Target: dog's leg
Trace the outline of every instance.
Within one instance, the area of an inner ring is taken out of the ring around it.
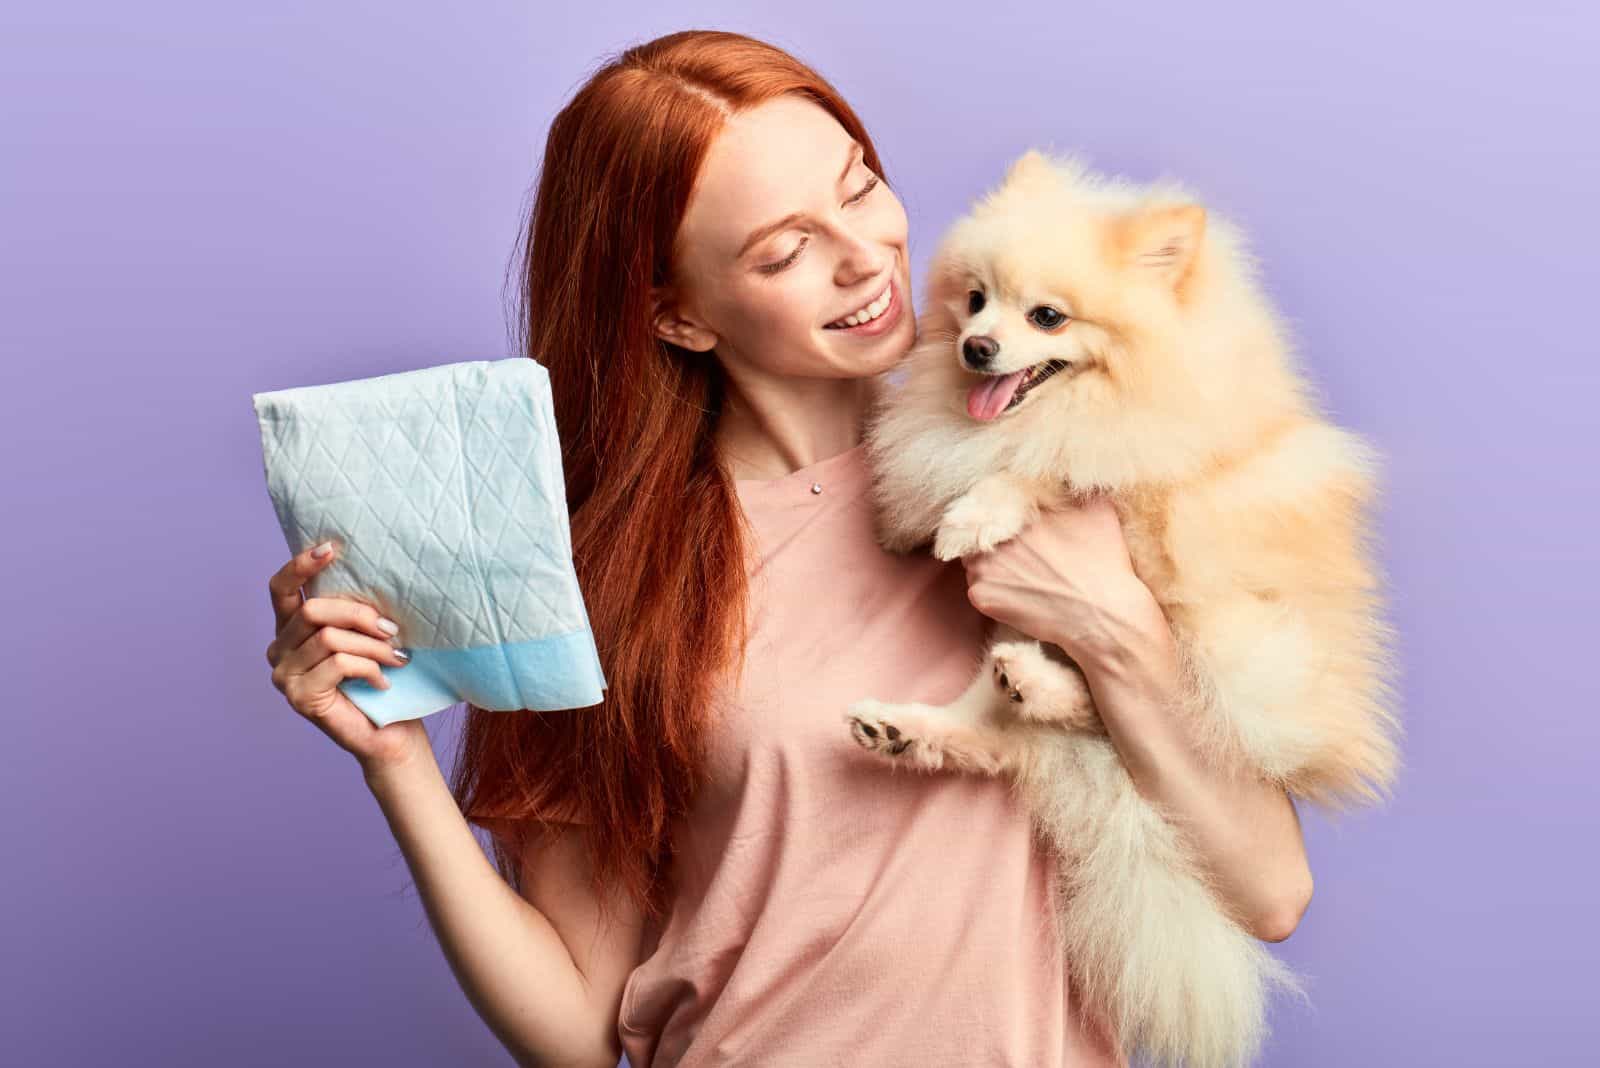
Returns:
[[[1038,484],[1005,471],[987,475],[945,509],[934,539],[933,553],[939,559],[947,561],[988,550],[1014,537],[1037,517],[1041,502]]]
[[[1017,719],[1009,710],[1007,697],[996,685],[987,657],[962,694],[944,706],[921,703],[893,703],[869,698],[852,704],[844,717],[857,744],[891,761],[925,770],[953,769],[994,776],[1020,770],[1024,765],[1038,727]],[[1015,636],[1017,631],[1000,627],[1005,636]]]
[[[992,723],[987,709],[996,702],[987,671],[978,674],[967,694],[946,707],[918,703],[894,704],[870,698],[854,703],[845,717],[856,743],[888,760],[928,771],[946,769],[971,772],[998,777],[1020,766],[1023,740],[1019,732],[1010,732]],[[968,710],[978,706],[985,710],[975,714]]]

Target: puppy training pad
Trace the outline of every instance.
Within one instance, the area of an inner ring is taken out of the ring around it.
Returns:
[[[384,691],[362,679],[346,678],[339,689],[377,725],[425,716],[464,701],[491,710],[582,708],[600,703],[606,686],[571,557],[570,526],[548,371],[531,358],[456,363],[372,378],[254,394],[269,494],[289,548],[294,554],[330,538],[340,543],[340,555],[305,586],[307,597],[350,594],[372,604],[401,627],[396,642],[412,655],[405,667],[379,666],[392,688]]]

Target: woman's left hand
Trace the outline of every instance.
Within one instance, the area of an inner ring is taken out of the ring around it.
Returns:
[[[1157,621],[1166,622],[1150,590],[1135,573],[1118,515],[1107,497],[1099,495],[1078,503],[1059,502],[1041,510],[1038,517],[1013,538],[988,551],[962,557],[967,576],[969,601],[982,613],[1039,640],[1054,643],[1080,664],[1112,658],[1127,650],[1129,643],[1143,638]]]

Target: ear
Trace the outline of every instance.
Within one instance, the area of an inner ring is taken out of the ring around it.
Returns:
[[[1038,149],[1029,149],[1009,165],[1003,180],[1003,185],[1010,185],[1017,182],[1033,180],[1051,173],[1052,166],[1049,160]]]
[[[653,332],[658,338],[692,351],[705,352],[713,349],[718,339],[715,333],[691,320],[681,317],[675,295],[670,288],[657,286],[650,289],[651,323]]]
[[[1206,218],[1205,210],[1197,204],[1163,204],[1149,207],[1124,219],[1120,225],[1119,239],[1126,263],[1137,270],[1176,286],[1187,276],[1204,237]]]

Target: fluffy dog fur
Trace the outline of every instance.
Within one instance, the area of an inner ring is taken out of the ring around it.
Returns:
[[[1237,772],[1261,774],[1301,798],[1333,808],[1384,798],[1398,765],[1391,629],[1383,620],[1382,587],[1368,548],[1380,457],[1363,440],[1320,416],[1238,231],[1170,181],[1146,187],[1093,174],[1078,161],[1031,151],[947,233],[932,261],[917,345],[893,374],[906,376],[897,388],[880,381],[866,435],[880,542],[900,553],[927,545],[948,560],[1005,542],[1062,494],[1105,493],[1117,509],[1138,575],[1156,595],[1179,641],[1185,672],[1184,714],[1200,724],[1208,758]],[[998,624],[988,658],[965,693],[945,707],[858,701],[846,717],[856,742],[899,765],[1013,776],[1062,863],[1059,927],[1084,1009],[1112,1028],[1130,1053],[1198,1068],[1249,1063],[1265,1038],[1265,1006],[1273,988],[1301,991],[1296,977],[1227,911],[1173,825],[1137,791],[1100,723],[1081,672],[1058,651]],[[983,378],[961,362],[964,343],[980,335],[998,344],[987,372],[1002,374],[1053,359],[1070,361],[997,418],[969,416],[965,397]],[[1071,317],[1050,329],[1039,325],[1041,304]]]

